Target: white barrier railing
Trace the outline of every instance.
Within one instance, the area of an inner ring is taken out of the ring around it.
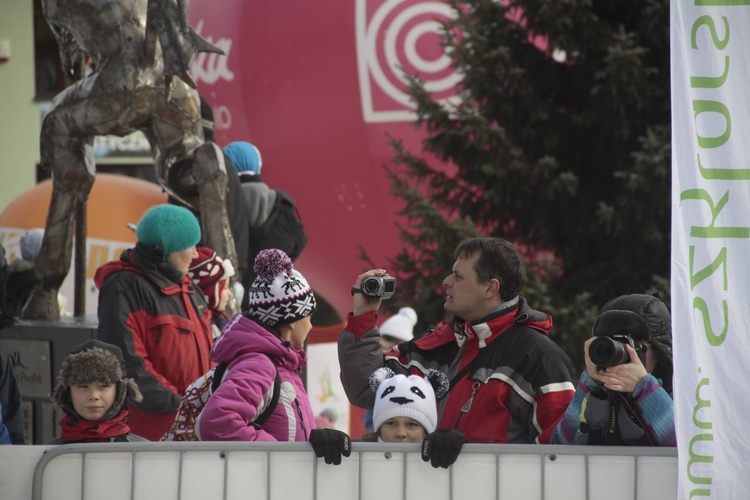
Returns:
[[[461,500],[465,498],[551,500],[661,500],[677,498],[677,454],[675,448],[643,448],[511,445],[465,445],[457,463],[447,470],[435,469],[422,461],[417,444],[353,443],[353,455],[338,466],[331,466],[315,458],[308,443],[130,443],[53,446],[0,446],[0,499],[63,500],[231,500],[240,499],[285,500],[361,500],[400,499]]]

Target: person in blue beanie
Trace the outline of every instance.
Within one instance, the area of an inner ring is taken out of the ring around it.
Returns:
[[[248,262],[253,262],[261,250],[276,248],[282,250],[294,261],[303,252],[307,239],[294,199],[282,189],[271,189],[261,178],[263,162],[259,149],[251,143],[244,141],[237,141],[229,144],[224,148],[225,155],[231,162],[238,175],[242,194],[245,203],[244,212],[249,229]],[[252,265],[243,271],[241,270],[240,280],[245,290],[249,289],[257,275],[253,272]],[[246,294],[241,304],[243,312],[248,306]]]
[[[130,429],[135,434],[156,442],[171,427],[186,387],[211,368],[210,353],[213,343],[211,313],[203,293],[188,276],[189,267],[198,254],[196,247],[201,238],[200,226],[194,215],[186,208],[166,204],[153,207],[143,215],[137,226],[137,242],[134,248],[124,251],[119,260],[107,263],[96,270],[95,283],[99,290],[98,319],[98,339],[122,349],[128,377],[133,378],[143,394],[143,401],[130,404]]]
[[[268,218],[274,205],[277,193],[261,180],[261,172],[263,163],[260,152],[256,146],[248,142],[242,141],[237,141],[229,144],[224,148],[224,152],[231,161],[239,177],[243,193],[247,206],[248,225],[252,228],[261,226]]]

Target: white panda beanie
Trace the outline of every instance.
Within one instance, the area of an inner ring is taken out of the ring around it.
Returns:
[[[370,376],[370,387],[376,394],[373,415],[373,427],[377,431],[386,420],[397,417],[409,417],[420,423],[429,434],[437,429],[437,410],[436,397],[440,398],[447,392],[449,383],[446,376],[436,370],[429,370],[427,377],[396,375],[388,368],[380,368]]]

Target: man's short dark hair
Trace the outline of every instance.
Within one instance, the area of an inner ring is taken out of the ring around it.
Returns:
[[[493,238],[481,237],[463,240],[457,247],[454,254],[455,258],[470,258],[477,251],[482,252],[474,267],[481,282],[489,282],[493,277],[500,282],[500,295],[503,301],[507,301],[518,295],[526,284],[526,275],[525,264],[513,244],[502,238]]]

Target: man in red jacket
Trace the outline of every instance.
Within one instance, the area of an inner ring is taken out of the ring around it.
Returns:
[[[109,262],[96,270],[95,283],[100,290],[98,310],[98,339],[118,346],[124,354],[128,378],[134,378],[143,395],[143,402],[130,405],[130,426],[133,433],[156,442],[171,426],[185,390],[191,383],[211,368],[210,354],[213,338],[210,321],[211,313],[202,292],[195,287],[187,273],[192,260],[197,256],[196,245],[201,237],[200,227],[194,215],[184,208],[166,204],[150,208],[137,224],[137,246],[124,252],[118,261]]]
[[[374,395],[368,386],[368,378],[378,367],[387,366],[397,373],[425,375],[429,369],[436,369],[446,374],[451,383],[448,394],[438,402],[438,430],[425,438],[422,458],[436,466],[446,467],[454,462],[464,442],[481,443],[548,443],[552,433],[575,392],[570,358],[547,336],[552,326],[552,319],[548,314],[531,309],[520,294],[526,280],[523,261],[511,243],[499,238],[475,238],[463,241],[456,249],[453,269],[443,282],[446,293],[444,308],[452,317],[424,336],[398,345],[384,354],[378,348],[377,311],[381,300],[364,297],[359,289],[364,278],[386,275],[385,269],[374,269],[359,275],[353,289],[354,309],[338,342],[343,384],[351,403],[366,408],[372,408]]]

